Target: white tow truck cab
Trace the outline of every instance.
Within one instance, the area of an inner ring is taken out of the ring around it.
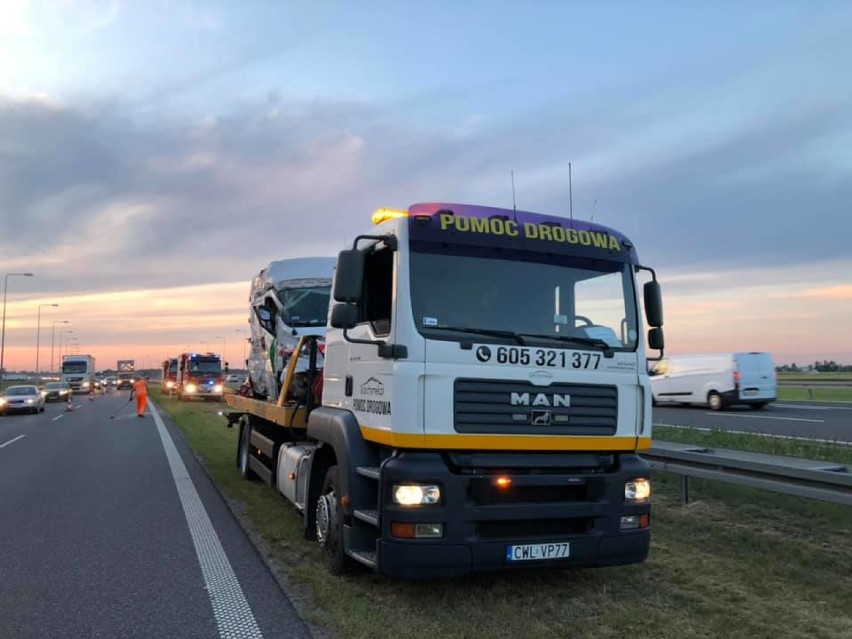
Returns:
[[[640,562],[647,556],[650,536],[650,466],[637,454],[651,442],[651,399],[636,274],[645,269],[652,279],[643,285],[649,346],[663,349],[661,294],[653,271],[640,266],[633,246],[622,234],[602,226],[532,213],[461,204],[415,204],[406,211],[381,209],[374,214],[374,227],[338,257],[323,358],[317,337],[303,337],[296,349],[310,361],[305,371],[297,371],[296,357],[290,358],[281,393],[275,403],[228,394],[228,422],[240,426],[237,462],[243,477],[258,477],[277,488],[304,516],[306,537],[322,544],[333,572],[344,572],[359,562],[385,575],[407,578],[461,576],[476,572],[530,566],[601,566]]]

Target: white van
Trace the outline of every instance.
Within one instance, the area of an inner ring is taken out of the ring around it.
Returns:
[[[654,403],[674,402],[684,404],[696,404],[705,405],[715,411],[737,404],[749,405],[752,409],[761,409],[777,398],[777,381],[775,367],[770,354],[761,352],[670,356],[657,361],[649,372]]]

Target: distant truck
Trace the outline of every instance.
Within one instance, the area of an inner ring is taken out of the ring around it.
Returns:
[[[737,352],[731,353],[668,356],[658,361],[649,371],[653,401],[657,403],[670,402],[703,405],[716,412],[733,405],[747,405],[753,409],[761,409],[777,398],[777,381],[774,363],[770,354],[763,352]]]
[[[219,355],[212,353],[187,353],[178,355],[178,367],[175,391],[179,400],[187,400],[196,397],[206,399],[221,400],[223,395],[224,381],[221,359]]]
[[[132,388],[135,375],[135,360],[117,360],[117,381],[116,388],[119,389],[127,388],[128,389]]]
[[[251,351],[246,363],[249,373],[249,379],[254,396],[275,399],[280,393],[283,371],[300,337],[306,335],[325,336],[332,278],[336,259],[329,257],[309,257],[273,261],[252,280],[250,298]]]
[[[73,391],[86,393],[94,390],[95,384],[95,358],[90,355],[67,355],[63,357],[61,369],[62,377],[62,381],[68,384]]]
[[[161,365],[162,376],[161,379],[161,392],[165,394],[171,394],[175,389],[177,381],[178,361],[178,357],[165,359]]]

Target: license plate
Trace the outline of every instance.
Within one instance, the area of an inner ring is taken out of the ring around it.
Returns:
[[[506,559],[511,562],[516,561],[530,561],[567,558],[569,557],[569,542],[561,542],[559,543],[549,543],[506,546]]]
[[[756,389],[747,389],[749,390],[745,390],[744,394],[749,396],[758,394]]]

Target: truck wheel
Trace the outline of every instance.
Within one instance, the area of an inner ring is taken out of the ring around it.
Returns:
[[[252,470],[249,464],[250,452],[250,447],[251,427],[247,422],[242,428],[238,452],[238,465],[241,477],[252,482],[258,478],[257,474]]]
[[[321,494],[317,501],[316,510],[316,536],[319,544],[325,552],[327,567],[332,574],[338,575],[352,573],[356,567],[355,562],[345,553],[343,539],[343,514],[339,502],[339,467],[335,464],[327,470],[323,484]]]
[[[713,391],[708,394],[707,401],[708,406],[711,410],[715,411],[719,411],[723,409],[723,403],[721,395],[714,391]]]

